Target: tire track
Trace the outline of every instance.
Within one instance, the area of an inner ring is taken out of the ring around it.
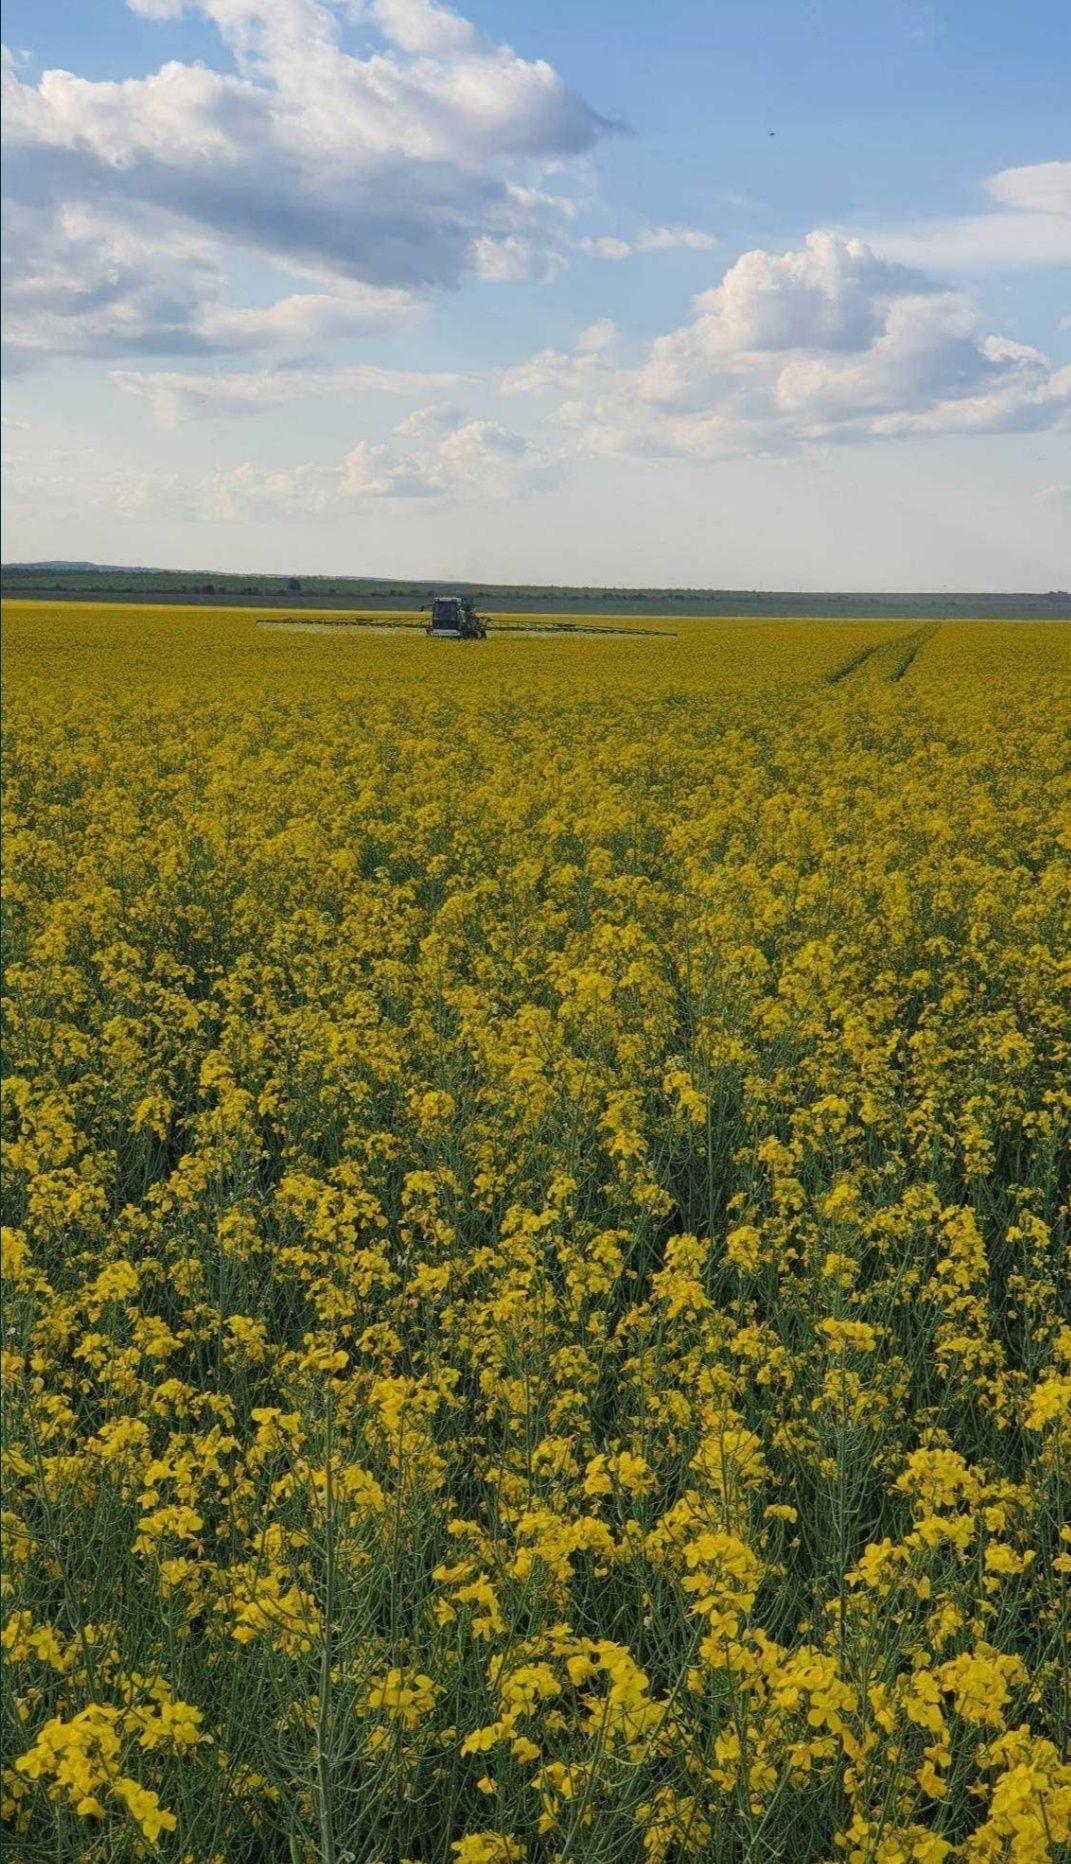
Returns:
[[[888,683],[897,683],[904,678],[920,651],[938,630],[939,623],[915,629],[889,640],[874,642],[858,650],[846,661],[825,675],[826,684],[838,685],[869,666],[872,672],[877,672],[886,658],[891,656],[891,667],[884,677]]]
[[[843,681],[859,668],[877,652],[880,643],[875,643],[858,651],[840,666],[829,673],[825,676],[827,684],[834,685]]]
[[[895,665],[890,676],[890,683],[896,683],[903,679],[920,651],[938,631],[939,623],[917,630],[900,644],[907,648]]]

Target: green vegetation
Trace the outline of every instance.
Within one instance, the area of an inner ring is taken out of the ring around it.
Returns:
[[[337,605],[341,601],[393,611],[418,608],[443,589],[473,597],[479,608],[517,613],[570,612],[580,614],[712,616],[898,618],[933,620],[964,618],[1071,620],[1071,593],[887,593],[875,594],[667,588],[636,589],[589,586],[504,584],[363,577],[244,574],[53,563],[2,566],[2,592],[6,598],[103,601],[128,599],[140,602],[208,601],[228,605],[291,605],[298,594],[303,608]]]

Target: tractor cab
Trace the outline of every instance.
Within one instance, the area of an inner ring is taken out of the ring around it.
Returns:
[[[487,634],[486,624],[476,612],[474,602],[470,598],[454,596],[444,596],[434,598],[431,607],[431,619],[426,631],[429,637],[470,640],[485,639]]]

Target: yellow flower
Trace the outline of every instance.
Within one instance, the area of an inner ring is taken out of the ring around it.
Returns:
[[[147,1841],[154,1846],[163,1832],[174,1831],[178,1824],[174,1814],[161,1808],[158,1795],[154,1791],[144,1788],[132,1779],[120,1776],[114,1783],[111,1790],[125,1805],[130,1815]]]
[[[1034,1431],[1043,1431],[1050,1422],[1071,1416],[1071,1374],[1050,1374],[1040,1380],[1031,1394],[1024,1418],[1025,1427]]]
[[[511,1835],[484,1831],[472,1833],[451,1844],[451,1852],[459,1864],[522,1864],[527,1855],[527,1848]]]
[[[376,1681],[368,1691],[367,1704],[370,1710],[381,1710],[391,1719],[410,1729],[416,1728],[432,1711],[440,1691],[431,1678],[421,1672],[407,1673],[397,1668],[392,1668]]]
[[[1003,1709],[1011,1699],[1012,1691],[1023,1687],[1029,1682],[1029,1673],[1019,1657],[1002,1653],[981,1642],[973,1652],[966,1652],[942,1665],[935,1673],[943,1690],[953,1695],[956,1712],[973,1725],[1000,1728],[1003,1724]]]
[[[750,1225],[743,1225],[735,1228],[727,1234],[725,1245],[727,1257],[734,1267],[745,1273],[754,1273],[759,1264],[761,1244],[761,1237],[758,1229]]]
[[[875,1352],[878,1342],[878,1333],[872,1325],[862,1322],[830,1318],[817,1322],[817,1330],[828,1350],[835,1355],[851,1351],[867,1354]]]

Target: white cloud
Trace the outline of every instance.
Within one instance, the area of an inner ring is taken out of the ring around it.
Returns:
[[[1002,204],[1022,211],[1052,214],[1071,221],[1071,161],[1053,161],[1044,163],[1006,169],[989,178],[986,184],[987,191]]]
[[[726,273],[720,285],[693,298],[691,321],[654,341],[638,387],[644,400],[678,407],[701,406],[729,373],[754,379],[764,372],[760,361],[749,365],[744,359],[794,351],[860,350],[880,334],[884,303],[905,280],[899,269],[878,258],[863,242],[820,231],[809,234],[802,249],[777,255],[761,250],[744,253]]]
[[[987,179],[984,189],[1000,209],[869,231],[867,236],[872,245],[887,257],[912,266],[936,269],[944,273],[1024,266],[1071,263],[1071,161],[1055,161],[1006,169]]]
[[[444,433],[459,426],[463,419],[463,411],[454,404],[442,400],[411,411],[394,429],[395,434],[405,437],[419,436],[434,433]]]
[[[360,440],[336,466],[309,460],[266,466],[254,461],[206,471],[134,469],[96,448],[52,450],[46,459],[25,457],[5,449],[3,465],[12,512],[24,513],[45,503],[59,514],[106,512],[114,518],[175,522],[235,524],[257,519],[339,520],[352,511],[354,500],[415,498],[454,503],[502,504],[551,489],[559,477],[557,458],[548,450],[495,420],[455,418],[445,427],[440,410],[426,410],[426,423],[403,422],[387,443]]]
[[[580,237],[575,243],[577,249],[590,257],[613,262],[621,261],[636,254],[646,254],[676,250],[711,251],[718,244],[714,236],[702,230],[675,223],[642,229],[631,241],[608,235]]]
[[[712,251],[718,244],[714,236],[702,230],[675,223],[645,229],[636,236],[634,246],[637,252],[645,253],[681,249],[699,251]]]
[[[194,509],[210,519],[230,523],[285,513],[289,517],[321,517],[330,514],[337,502],[337,475],[326,469],[306,462],[284,469],[265,469],[248,462],[236,467],[217,471],[194,486]]]
[[[581,355],[592,356],[601,356],[614,344],[617,333],[613,321],[608,318],[601,318],[583,329],[577,340],[576,348]]]
[[[18,459],[6,453],[3,463],[11,508],[21,514],[46,504],[63,517],[106,513],[109,518],[140,523],[156,520],[196,524],[208,522],[234,523],[257,516],[324,517],[339,508],[339,472],[307,462],[284,468],[263,468],[249,461],[230,468],[200,472],[133,469],[99,448],[51,449],[46,459]]]
[[[587,327],[579,336],[574,352],[565,352],[552,348],[541,350],[522,363],[503,372],[499,384],[501,391],[508,395],[542,395],[591,389],[601,376],[608,379],[614,372],[610,356],[616,337],[616,328],[610,319],[603,319]]]
[[[328,293],[294,293],[263,307],[236,308],[224,304],[207,308],[199,317],[198,328],[207,348],[221,354],[254,352],[263,349],[303,353],[339,339],[365,333],[396,330],[414,321],[415,307],[411,296],[403,291],[348,284],[344,290]]]
[[[416,395],[457,387],[468,379],[454,372],[404,371],[364,364],[328,370],[288,369],[197,374],[172,371],[111,370],[109,379],[123,392],[147,400],[162,423],[171,427],[185,420],[214,418],[258,411],[308,398],[329,398],[340,403],[379,395]]]
[[[8,361],[24,367],[47,355],[120,356],[239,356],[296,359],[319,356],[324,345],[347,337],[396,331],[411,325],[421,310],[416,296],[401,290],[344,281],[333,291],[297,291],[264,306],[236,307],[226,302],[227,280],[223,259],[208,240],[170,225],[151,229],[141,211],[123,219],[78,205],[59,207],[50,219],[16,202],[7,212],[4,269],[4,344]]]
[[[492,283],[515,283],[533,280],[544,281],[555,277],[564,263],[562,256],[544,243],[515,233],[503,237],[483,235],[474,240],[472,251],[472,268],[479,279]]]
[[[474,42],[475,34],[471,24],[431,0],[374,0],[373,11],[391,40],[406,51],[426,55],[467,52]]]
[[[6,202],[3,272],[4,294],[4,340],[7,359],[26,363],[52,351],[71,353],[198,353],[204,349],[195,327],[205,305],[224,291],[221,266],[203,242],[172,227],[161,228],[155,238],[145,234],[134,215],[126,226],[80,205],[62,205],[40,213],[32,201]]]
[[[628,258],[634,250],[629,242],[614,236],[580,237],[576,243],[578,250],[591,257],[614,262]]]
[[[713,458],[735,453],[783,451],[801,444],[909,434],[1033,431],[1063,424],[1070,414],[1068,371],[1054,371],[1041,351],[986,330],[969,298],[876,253],[861,240],[818,230],[797,250],[776,254],[759,250],[743,254],[715,287],[694,297],[687,321],[653,340],[635,363],[624,367],[614,359],[608,333],[569,352],[545,349],[501,377],[502,392],[560,399],[547,418],[571,435],[573,453]]]
[[[476,419],[451,428],[443,438],[421,452],[400,448],[394,443],[359,442],[345,457],[342,490],[355,497],[447,497],[502,501],[548,489],[558,474],[555,460],[524,437],[495,421]],[[404,422],[396,433],[412,433]]]
[[[876,419],[873,431],[880,434],[963,432],[968,433],[1038,432],[1071,421],[1071,367],[1049,373],[1044,358],[1038,357],[1035,369],[1026,362],[992,386],[975,394],[937,401],[920,411],[898,411]]]
[[[495,278],[540,276],[550,269],[571,202],[538,184],[592,146],[608,125],[542,60],[526,60],[429,0],[380,0],[359,22],[378,31],[381,43],[361,57],[344,48],[345,0],[197,0],[235,60],[234,72],[169,61],[150,76],[117,82],[90,81],[61,70],[46,71],[36,85],[22,81],[10,56],[4,62],[5,187],[10,204],[8,245],[16,297],[8,340],[15,351],[227,353],[323,340],[407,317],[415,296],[473,275]],[[316,291],[285,295],[265,310],[228,308],[227,278],[235,255],[247,255],[317,284]],[[143,16],[166,21],[184,10],[180,0],[130,0]],[[34,329],[36,304],[48,308],[48,323]]]

